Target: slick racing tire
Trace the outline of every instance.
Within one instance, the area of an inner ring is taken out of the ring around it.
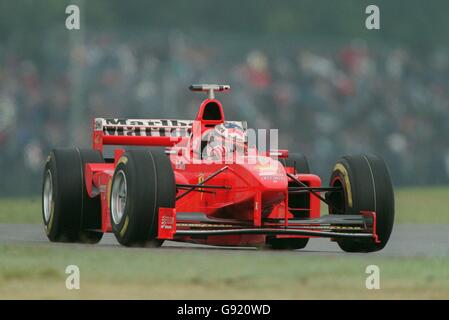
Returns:
[[[158,225],[158,213],[160,207],[175,208],[176,187],[174,173],[169,159],[162,150],[152,149],[150,150],[129,150],[120,158],[116,167],[109,192],[110,210],[110,219],[115,236],[119,243],[125,246],[137,246],[158,247],[162,245],[162,240],[157,239]]]
[[[290,250],[301,249],[305,248],[308,243],[309,238],[285,238],[267,237],[266,243],[270,248],[278,250]],[[294,168],[294,172],[298,174],[309,174],[310,170],[309,165],[307,159],[304,155],[297,153],[291,153],[287,159],[280,159],[282,164],[286,167],[290,167]],[[308,194],[290,194],[288,203],[289,208],[304,208],[309,206]],[[297,218],[304,218],[304,216],[301,216],[301,212],[289,211]],[[299,186],[294,182],[290,182],[288,187]]]
[[[92,150],[73,148],[68,148],[64,149],[56,149],[52,151],[47,159],[44,170],[44,175],[42,191],[42,215],[46,233],[49,240],[53,242],[96,243],[101,240],[104,233],[97,231],[101,229],[101,205],[99,196],[92,198],[87,194],[85,185],[84,168],[86,163],[103,163],[104,161],[100,152]]]
[[[376,155],[355,155],[351,156],[345,156],[338,160],[331,175],[330,182],[330,186],[337,186],[342,188],[344,192],[333,192],[326,195],[332,206],[328,206],[330,214],[345,214],[356,215],[363,211],[372,211],[376,213],[376,225],[378,237],[380,243],[375,243],[373,239],[340,239],[337,242],[341,249],[347,252],[372,252],[380,250],[386,246],[393,228],[394,218],[394,194],[390,175],[387,167],[384,161]]]

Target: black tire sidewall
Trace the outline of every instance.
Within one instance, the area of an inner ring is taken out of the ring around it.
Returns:
[[[59,205],[59,201],[55,200],[59,197],[58,186],[58,181],[56,165],[54,157],[54,152],[51,152],[47,159],[44,167],[44,171],[42,187],[42,202],[41,200],[42,208],[42,218],[47,236],[50,240],[55,241],[58,239],[59,232],[58,227],[60,218],[59,214],[55,214],[55,212],[60,212],[56,210],[56,206]],[[44,188],[47,176],[49,170],[51,175],[52,191],[52,198],[50,215],[48,221],[47,221],[45,217],[44,200]]]
[[[121,220],[118,224],[113,223],[112,210],[110,210],[110,219],[113,231],[118,241],[125,246],[159,246],[163,242],[157,239],[158,225],[158,212],[160,207],[166,207],[175,208],[175,201],[176,191],[173,171],[169,160],[163,151],[155,150],[131,150],[126,152],[119,160],[116,167],[109,192],[109,206],[111,209],[112,195],[112,190],[115,178],[117,174],[122,171],[126,179],[127,190],[125,210]]]
[[[152,206],[154,206],[156,201],[154,188],[155,178],[153,170],[148,170],[148,165],[153,165],[152,163],[148,163],[137,170],[136,166],[136,162],[147,161],[152,161],[149,157],[145,159],[140,154],[138,157],[136,152],[131,152],[124,155],[120,158],[116,167],[111,185],[111,194],[116,175],[122,171],[126,179],[127,192],[124,213],[119,223],[115,225],[112,215],[112,209],[111,210],[111,223],[113,231],[120,244],[127,245],[136,245],[143,244],[150,240],[151,234],[150,235],[152,217],[155,215]],[[141,210],[146,211],[150,218],[145,221],[141,216]],[[143,201],[146,205],[146,208],[142,208]],[[110,209],[112,198],[110,195]]]
[[[75,149],[58,149],[51,152],[44,169],[44,178],[43,187],[47,170],[51,172],[53,188],[53,202],[51,214],[49,221],[45,221],[43,204],[42,200],[42,214],[47,236],[51,241],[66,242],[74,242],[78,240],[81,223],[81,218],[82,180],[79,159]]]
[[[54,149],[48,157],[44,169],[44,176],[42,186],[42,216],[45,229],[47,236],[51,241],[60,242],[70,242],[95,243],[99,241],[104,233],[101,232],[85,230],[83,218],[87,218],[94,217],[96,221],[94,228],[101,229],[101,205],[99,197],[91,198],[88,196],[85,184],[84,169],[84,164],[88,162],[104,162],[100,152],[93,150],[81,150],[76,148]],[[45,180],[47,171],[51,172],[53,192],[52,201],[53,203],[49,221],[46,221],[44,211],[44,200],[43,202]]]

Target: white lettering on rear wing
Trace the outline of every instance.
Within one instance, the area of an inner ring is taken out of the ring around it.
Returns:
[[[192,130],[193,120],[156,119],[135,119],[113,118],[96,118],[94,121],[94,130],[103,131],[103,134],[109,136],[163,136],[186,137],[190,136]],[[233,123],[239,126],[244,130],[246,130],[247,126],[245,121],[225,121],[228,122]]]

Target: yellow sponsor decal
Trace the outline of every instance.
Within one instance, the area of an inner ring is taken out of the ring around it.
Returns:
[[[340,171],[343,177],[346,190],[348,199],[348,206],[352,208],[353,206],[352,194],[350,182],[348,173],[345,167],[341,163],[337,163],[334,168],[334,171]]]
[[[124,224],[121,230],[120,229],[120,233],[119,233],[121,237],[123,237],[127,229],[129,222],[129,218],[130,217],[126,216]]]
[[[126,165],[128,161],[128,158],[125,156],[123,156],[118,160],[117,165],[117,166],[121,163],[125,164]]]
[[[271,163],[267,162],[269,163],[259,163],[255,165],[255,167],[257,170],[264,171],[272,171],[276,169],[276,167],[272,166]]]
[[[95,137],[95,144],[98,144],[96,145],[100,144],[101,140],[101,139],[100,135],[96,134]]]
[[[110,201],[111,193],[112,187],[111,189],[112,183],[112,176],[108,183],[107,188],[107,204],[109,208],[110,211]]]
[[[201,184],[205,179],[203,174],[200,174],[198,177],[198,184]],[[203,188],[198,188],[198,191],[202,192],[201,193],[200,195],[200,199],[204,198],[203,197],[203,192],[200,191],[202,191],[205,189]]]

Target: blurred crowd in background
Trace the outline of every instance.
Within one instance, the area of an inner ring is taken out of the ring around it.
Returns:
[[[164,118],[192,119],[204,95],[188,91],[187,86],[193,83],[210,83],[231,84],[232,92],[216,96],[223,101],[227,120],[247,120],[251,128],[279,129],[279,147],[308,155],[312,171],[323,175],[325,184],[336,159],[345,154],[366,152],[378,154],[386,160],[396,186],[449,183],[449,53],[447,48],[436,48],[420,55],[402,46],[371,46],[358,39],[334,44],[323,43],[305,44],[292,37],[274,46],[271,38],[258,40],[241,38],[221,42],[206,41],[183,34],[176,34],[169,37],[122,37],[103,34],[84,39],[67,49],[59,49],[54,43],[49,46],[44,60],[23,58],[21,52],[0,47],[0,164],[2,170],[0,193],[39,193],[43,164],[51,148],[75,145],[89,148],[91,139],[91,119],[95,117]]]

